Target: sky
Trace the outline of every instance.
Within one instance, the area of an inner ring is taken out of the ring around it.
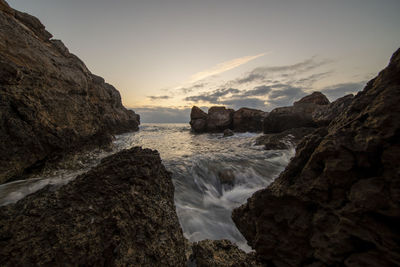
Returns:
[[[269,111],[276,107],[290,105],[296,100],[314,91],[321,91],[332,101],[349,93],[356,93],[386,65],[391,55],[400,45],[400,0],[394,0],[239,0],[70,0],[7,0],[11,7],[38,17],[55,39],[61,39],[72,53],[80,57],[94,74],[101,76],[120,91],[124,105],[140,114],[143,122],[188,122],[192,105],[196,105],[206,109],[211,106],[222,105],[236,109],[244,106]]]

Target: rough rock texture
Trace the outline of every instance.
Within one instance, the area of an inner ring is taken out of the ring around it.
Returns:
[[[276,150],[287,149],[294,146],[298,145],[303,138],[309,134],[313,133],[317,129],[313,128],[300,127],[302,128],[295,128],[286,130],[280,133],[274,134],[265,134],[256,139],[256,145],[264,145],[265,150]]]
[[[315,123],[320,126],[326,126],[339,115],[340,115],[340,113],[345,111],[348,106],[350,106],[351,102],[353,101],[354,95],[350,94],[337,99],[328,105],[321,106],[315,110],[312,114],[312,118]]]
[[[228,240],[203,240],[192,245],[193,254],[191,255],[190,259],[192,266],[203,267],[231,267],[235,266],[239,267],[257,267],[266,266],[256,259],[254,253],[247,254],[241,250],[235,245]]]
[[[227,109],[224,107],[211,107],[208,112],[207,125],[207,131],[210,132],[222,132],[226,129],[232,129],[233,125],[233,116],[234,110],[232,109]]]
[[[294,102],[294,106],[301,104],[309,103],[319,105],[326,105],[330,104],[330,102],[326,96],[320,92],[313,92],[313,93],[309,95],[304,97],[298,101]]]
[[[263,120],[268,113],[263,111],[254,109],[246,108],[242,108],[236,111],[232,109],[227,109],[224,107],[211,107],[208,112],[208,114],[204,112],[199,108],[195,106],[192,107],[190,124],[193,131],[198,133],[207,132],[222,132],[227,129],[233,130],[236,132],[257,132],[262,131],[262,124]]]
[[[295,105],[288,107],[283,107],[277,108],[271,111],[266,117],[263,121],[263,131],[265,134],[278,133],[285,131],[285,130],[302,127],[317,127],[319,126],[313,118],[313,112],[324,107],[328,106],[329,102],[325,95],[319,92],[315,92],[310,95],[304,97],[298,101],[293,104]]]
[[[91,74],[83,62],[74,55],[69,53],[67,49],[60,40],[50,40],[51,36],[37,18],[10,8],[5,1],[0,0],[0,158],[0,183],[20,175],[31,168],[38,166],[50,158],[54,158],[63,153],[82,149],[86,147],[102,145],[111,142],[111,135],[138,129],[139,117],[132,111],[127,110],[122,106],[119,92],[112,86],[104,82],[102,78]]]
[[[233,131],[229,129],[225,129],[223,133],[223,137],[227,137],[235,135],[234,134],[234,132]]]
[[[276,266],[400,266],[400,260],[400,123],[400,48],[392,57],[390,64],[374,79],[369,82],[363,91],[356,95],[349,108],[332,122],[327,129],[321,128],[304,139],[297,147],[296,155],[282,174],[266,189],[256,192],[243,206],[233,211],[233,219],[240,230],[260,257]]]
[[[247,132],[245,131],[254,132],[261,132],[262,130],[262,125],[264,119],[268,113],[260,110],[247,108],[240,108],[240,109],[234,112],[233,119],[233,127],[236,132]]]
[[[0,266],[186,266],[185,242],[175,210],[174,201],[174,189],[169,172],[164,167],[157,151],[137,147],[121,152],[106,158],[95,168],[66,185],[57,189],[47,187],[13,204],[0,208]]]

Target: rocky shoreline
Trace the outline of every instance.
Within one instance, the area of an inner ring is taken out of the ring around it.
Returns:
[[[164,167],[157,151],[135,147],[104,158],[98,166],[63,186],[48,186],[15,203],[0,208],[0,262],[1,266],[37,265],[66,266],[119,266],[123,265],[148,266],[400,266],[399,226],[400,218],[400,49],[392,57],[389,65],[356,96],[346,96],[330,103],[323,94],[317,92],[303,98],[290,107],[277,108],[269,113],[245,108],[236,111],[220,107],[209,108],[208,114],[196,107],[192,108],[191,125],[195,132],[222,132],[227,129],[235,131],[263,131],[265,135],[258,141],[269,149],[285,149],[284,138],[292,138],[289,142],[298,143],[295,156],[281,175],[267,188],[257,192],[242,206],[234,210],[232,218],[255,252],[246,254],[228,240],[206,240],[191,244],[184,238],[176,213],[171,175]],[[82,61],[70,53],[60,40],[51,40],[51,35],[36,18],[10,8],[4,0],[0,0],[0,83],[2,87],[0,94],[0,139],[0,183],[15,178],[61,155],[93,146],[97,147],[109,143],[113,134],[138,130],[139,116],[123,107],[118,91],[101,78],[90,73]]]

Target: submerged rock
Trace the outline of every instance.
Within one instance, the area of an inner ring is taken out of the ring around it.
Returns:
[[[235,266],[248,267],[261,267],[266,265],[257,260],[254,253],[247,254],[243,251],[239,249],[236,245],[232,243],[228,240],[203,240],[192,245],[193,254],[190,256],[190,260],[193,266],[202,267],[207,267],[211,266],[218,267],[231,267]]]
[[[0,0],[0,115],[0,183],[15,178],[20,178],[21,174],[35,168],[42,166],[44,162],[66,153],[110,143],[112,135],[124,132],[138,130],[139,116],[122,106],[120,94],[112,85],[105,83],[102,78],[92,74],[81,60],[69,52],[60,40],[50,40],[51,36],[37,18],[10,8],[4,0]]]
[[[218,172],[218,177],[220,181],[221,184],[224,184],[233,186],[235,181],[235,176],[232,170],[228,169],[223,170]]]
[[[267,188],[257,192],[242,206],[234,210],[232,217],[239,229],[260,257],[276,266],[400,266],[400,234],[398,228],[400,220],[400,48],[392,57],[388,66],[374,79],[369,82],[362,92],[357,94],[348,108],[332,121],[327,129],[321,128],[305,138],[297,147],[296,155],[291,161],[285,171]]]
[[[235,135],[234,134],[234,132],[233,131],[229,129],[225,129],[223,133],[223,137],[227,137]]]
[[[278,150],[287,149],[291,147],[296,146],[303,138],[309,134],[313,133],[317,129],[313,128],[302,127],[300,128],[295,128],[286,130],[280,133],[274,134],[265,134],[256,139],[256,145],[264,145],[265,150]]]
[[[60,188],[47,187],[13,204],[0,208],[0,266],[152,266],[185,266],[185,242],[174,206],[174,189],[169,172],[164,167],[157,151],[135,147],[129,150],[125,150],[102,160],[101,164],[85,174],[78,176],[75,180]]]

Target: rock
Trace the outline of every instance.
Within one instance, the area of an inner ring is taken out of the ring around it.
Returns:
[[[218,173],[218,177],[222,185],[223,184],[229,185],[233,186],[235,181],[235,176],[232,170],[228,169],[226,169],[219,172]]]
[[[205,132],[207,128],[207,120],[208,116],[207,113],[206,113],[196,106],[193,106],[191,112],[191,116],[190,114],[191,119],[190,124],[193,131],[198,133]]]
[[[295,106],[303,104],[311,104],[322,105],[326,105],[330,104],[330,102],[326,96],[320,92],[313,92],[313,93],[302,98],[298,101],[294,102],[293,106],[294,105]]]
[[[295,147],[303,138],[309,134],[313,133],[317,129],[313,128],[302,127],[300,128],[295,128],[286,130],[280,133],[274,134],[265,134],[256,139],[256,145],[264,145],[266,150],[278,150],[287,149],[294,146]]]
[[[16,203],[0,208],[0,266],[186,266],[185,249],[185,242],[176,213],[174,203],[174,189],[170,174],[161,163],[161,160],[157,151],[136,147],[105,158],[99,165],[68,184],[57,188],[48,186]]]
[[[400,235],[398,228],[400,221],[400,104],[400,48],[392,57],[388,66],[359,93],[355,96],[349,107],[332,121],[327,128],[321,128],[304,138],[297,147],[295,156],[281,175],[267,188],[257,192],[241,207],[233,211],[232,217],[238,228],[255,250],[258,256],[276,266],[400,266]]]
[[[233,131],[229,129],[225,129],[223,133],[223,137],[227,137],[235,135],[234,134],[234,132]]]
[[[211,107],[208,112],[207,125],[207,131],[210,132],[221,132],[228,128],[231,129],[232,127],[234,110],[232,109],[227,109],[224,107]]]
[[[15,179],[21,179],[23,174],[41,167],[47,162],[67,153],[73,153],[80,150],[110,144],[112,135],[125,132],[138,130],[139,116],[132,111],[127,110],[122,106],[120,94],[114,87],[95,77],[80,59],[70,53],[61,41],[48,39],[52,36],[45,29],[38,19],[28,14],[11,9],[5,1],[0,0],[0,115],[0,183]]]
[[[315,128],[329,124],[331,120],[342,112],[351,102],[349,97],[345,97],[330,104],[326,96],[319,92],[315,92],[310,95],[306,96],[293,104],[293,106],[276,108],[269,113],[264,120],[263,127],[263,131],[265,134],[280,133],[286,130],[295,128],[306,127],[313,127]]]
[[[206,113],[196,106],[193,106],[192,108],[190,118],[191,116],[191,120],[203,119],[207,119],[208,116],[207,113]]]
[[[252,267],[257,267],[266,266],[266,265],[257,260],[254,253],[247,254],[229,241],[230,240],[203,240],[192,245],[193,253],[190,258],[193,266],[202,267],[207,267],[211,266],[216,267],[229,267],[233,266]]]
[[[326,126],[335,118],[340,115],[340,113],[344,112],[351,103],[353,101],[354,95],[350,94],[349,94],[336,100],[328,105],[322,106],[321,106],[312,113],[312,118],[314,122],[320,126]]]
[[[240,108],[240,109],[234,112],[233,119],[233,129],[237,132],[261,132],[262,130],[263,121],[265,117],[268,113],[263,111],[254,109],[246,108]]]

